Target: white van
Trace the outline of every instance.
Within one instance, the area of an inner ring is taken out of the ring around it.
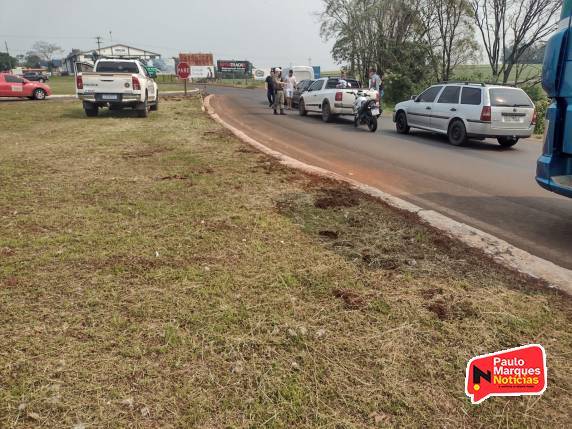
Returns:
[[[314,80],[314,71],[313,67],[307,66],[294,66],[292,67],[287,67],[282,70],[282,76],[287,77],[290,70],[293,70],[293,73],[297,81],[299,82],[303,80]]]

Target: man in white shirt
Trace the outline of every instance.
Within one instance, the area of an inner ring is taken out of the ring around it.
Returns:
[[[286,80],[286,97],[288,108],[288,110],[292,110],[292,101],[294,89],[295,89],[298,83],[293,73],[293,70],[290,70],[288,76]]]

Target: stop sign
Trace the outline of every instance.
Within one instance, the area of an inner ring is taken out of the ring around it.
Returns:
[[[177,74],[180,79],[187,79],[190,75],[190,67],[188,63],[184,62],[180,62],[177,66]]]

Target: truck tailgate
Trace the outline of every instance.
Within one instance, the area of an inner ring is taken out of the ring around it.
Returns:
[[[82,77],[83,79],[84,93],[123,93],[121,94],[137,92],[138,91],[133,91],[132,84],[132,74],[122,73],[83,73]]]

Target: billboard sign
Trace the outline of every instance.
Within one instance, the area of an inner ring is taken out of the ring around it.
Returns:
[[[255,80],[264,81],[269,74],[270,76],[270,70],[260,69],[254,69],[253,72],[253,76]]]
[[[196,79],[211,79],[215,78],[215,67],[213,66],[191,66],[191,75],[190,73],[191,78]]]
[[[219,72],[224,73],[229,73],[246,74],[250,72],[251,68],[251,63],[248,61],[236,61],[218,60],[217,63],[217,68]]]
[[[179,53],[179,62],[185,62],[191,66],[214,66],[214,59],[213,54],[209,53]]]

